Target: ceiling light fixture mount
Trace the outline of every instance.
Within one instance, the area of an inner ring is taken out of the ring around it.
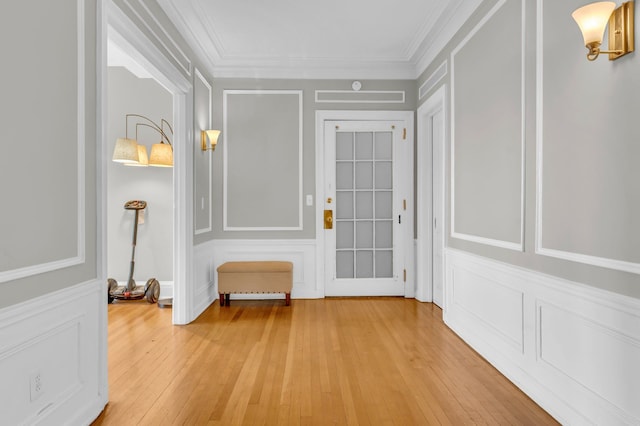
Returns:
[[[634,51],[634,1],[629,1],[616,8],[615,2],[598,2],[589,4],[575,10],[572,14],[582,33],[585,45],[588,49],[587,60],[593,61],[602,53],[608,53],[610,60],[614,60],[629,53]],[[609,24],[608,51],[600,50],[607,24]]]

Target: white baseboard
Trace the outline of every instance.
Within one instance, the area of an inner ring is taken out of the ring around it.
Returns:
[[[640,424],[640,308],[640,301],[635,299],[502,263],[449,248],[446,252],[446,269],[444,321],[471,346],[547,411],[563,424],[605,424],[609,425]]]
[[[0,409],[3,424],[88,424],[96,418],[107,403],[106,384],[102,382],[106,376],[106,362],[106,349],[101,339],[103,334],[101,318],[106,319],[106,284],[92,280],[0,310]],[[30,377],[35,374],[40,374],[42,391],[35,399],[31,394]]]

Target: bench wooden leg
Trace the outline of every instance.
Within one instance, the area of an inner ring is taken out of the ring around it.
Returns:
[[[228,293],[225,295],[226,301],[226,305],[227,307],[230,306],[230,293]]]
[[[219,293],[219,299],[220,305],[221,307],[225,306],[225,297],[223,293]]]
[[[285,293],[285,304],[286,306],[290,306],[291,297],[290,293]]]

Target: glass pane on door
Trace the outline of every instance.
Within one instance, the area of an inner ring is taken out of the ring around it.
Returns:
[[[393,278],[393,167],[392,132],[386,130],[380,132],[337,132],[336,137],[336,254],[336,278],[353,279]]]

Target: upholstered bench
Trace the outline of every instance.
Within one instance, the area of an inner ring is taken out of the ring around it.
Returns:
[[[220,306],[230,305],[230,294],[263,293],[285,293],[285,305],[290,306],[290,298],[293,278],[292,274],[293,266],[292,262],[280,261],[236,261],[224,263],[217,268],[218,276],[218,287],[220,298]]]

